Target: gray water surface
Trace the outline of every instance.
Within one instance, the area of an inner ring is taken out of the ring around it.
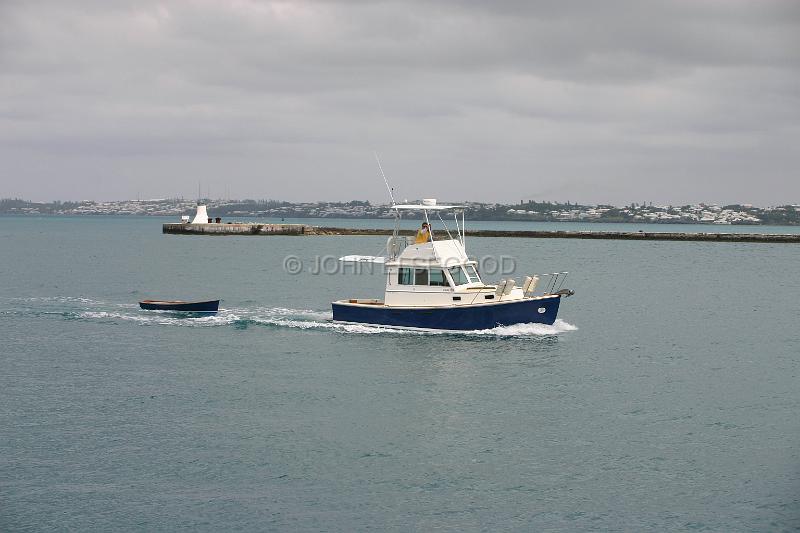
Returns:
[[[799,308],[798,245],[472,238],[468,243],[471,256],[515,255],[518,279],[532,272],[571,271],[567,284],[577,295],[564,301],[555,326],[522,326],[462,334],[427,334],[331,324],[329,302],[337,298],[381,296],[383,283],[379,273],[312,275],[315,257],[379,253],[384,237],[198,237],[161,235],[160,221],[147,218],[3,218],[0,227],[0,339],[0,530],[195,530],[592,531],[785,531],[800,527]],[[224,298],[217,317],[190,318],[140,311],[135,302],[148,298]],[[292,276],[282,268],[287,255],[303,261],[304,273]]]

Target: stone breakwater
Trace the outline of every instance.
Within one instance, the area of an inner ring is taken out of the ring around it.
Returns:
[[[718,242],[800,243],[800,234],[718,233],[648,232],[576,231],[506,230],[467,230],[466,237],[554,238],[625,240],[699,241]],[[392,229],[345,228],[323,227],[299,224],[263,224],[253,223],[187,224],[163,224],[163,233],[170,234],[201,235],[316,235],[337,236],[341,235],[360,236],[387,236],[392,234]],[[402,230],[401,235],[411,236],[415,233],[410,230]]]
[[[311,232],[312,226],[300,224],[246,223],[217,223],[199,224],[177,223],[164,223],[162,229],[162,233],[169,234],[196,235],[297,235],[315,234]]]

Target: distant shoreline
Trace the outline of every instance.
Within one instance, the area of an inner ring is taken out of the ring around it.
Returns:
[[[673,220],[617,220],[601,219],[539,220],[496,217],[498,218],[473,218],[470,222],[493,222],[561,224],[571,225],[586,224],[641,224],[651,226],[699,225],[718,228],[722,229],[727,226],[750,226],[754,227],[771,226],[798,227],[800,223],[790,222],[733,222],[729,224],[722,224],[711,222]],[[0,217],[69,217],[73,218],[112,217],[161,218],[175,218],[179,215],[171,214],[104,213],[0,213]],[[262,220],[279,220],[310,219],[323,221],[328,220],[393,220],[393,217],[355,216],[331,216],[327,217],[310,215],[281,217],[277,216],[247,215],[238,215],[234,217],[224,217],[224,222],[234,222],[239,219],[245,219],[249,222],[253,219]]]
[[[454,202],[468,210],[470,220],[484,222],[515,222],[538,223],[564,222],[597,223],[736,225],[800,226],[800,204],[791,203],[766,207],[760,207],[745,203],[723,205],[702,203],[682,205],[655,205],[651,202],[618,206],[600,204],[594,205],[527,200],[522,200],[517,203]],[[350,219],[354,220],[393,219],[395,212],[390,204],[373,204],[368,201],[353,200],[348,202],[288,202],[276,200],[217,200],[158,199],[98,202],[94,201],[64,202],[58,201],[41,203],[6,198],[0,200],[0,214],[62,215],[153,216],[175,217],[196,215],[198,205],[205,205],[207,216],[228,221],[254,218],[267,221],[277,221],[291,219]]]

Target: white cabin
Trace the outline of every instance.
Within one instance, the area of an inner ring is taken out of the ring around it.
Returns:
[[[396,258],[386,262],[386,284],[384,305],[392,307],[407,307],[422,306],[426,307],[472,305],[503,300],[523,299],[524,295],[521,288],[508,287],[508,291],[504,293],[505,286],[498,293],[498,285],[485,285],[477,269],[477,262],[469,259],[462,243],[457,238],[409,245]]]

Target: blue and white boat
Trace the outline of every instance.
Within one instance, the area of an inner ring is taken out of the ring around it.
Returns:
[[[392,205],[397,217],[393,234],[387,241],[386,256],[370,256],[354,255],[342,257],[341,261],[383,263],[386,279],[384,299],[349,299],[332,302],[334,321],[404,328],[439,330],[481,330],[517,324],[531,323],[554,324],[561,299],[574,293],[562,288],[567,272],[527,276],[519,287],[512,278],[492,284],[485,283],[478,271],[476,262],[468,257],[465,246],[464,205],[438,205],[435,199],[424,199],[421,204]],[[424,242],[411,242],[408,238],[398,235],[402,212],[421,211],[425,222],[430,225],[430,214],[436,214],[444,229],[435,232],[448,238],[436,239],[433,232],[429,232]],[[451,234],[441,214],[446,211],[452,212],[455,224],[455,235]]]

